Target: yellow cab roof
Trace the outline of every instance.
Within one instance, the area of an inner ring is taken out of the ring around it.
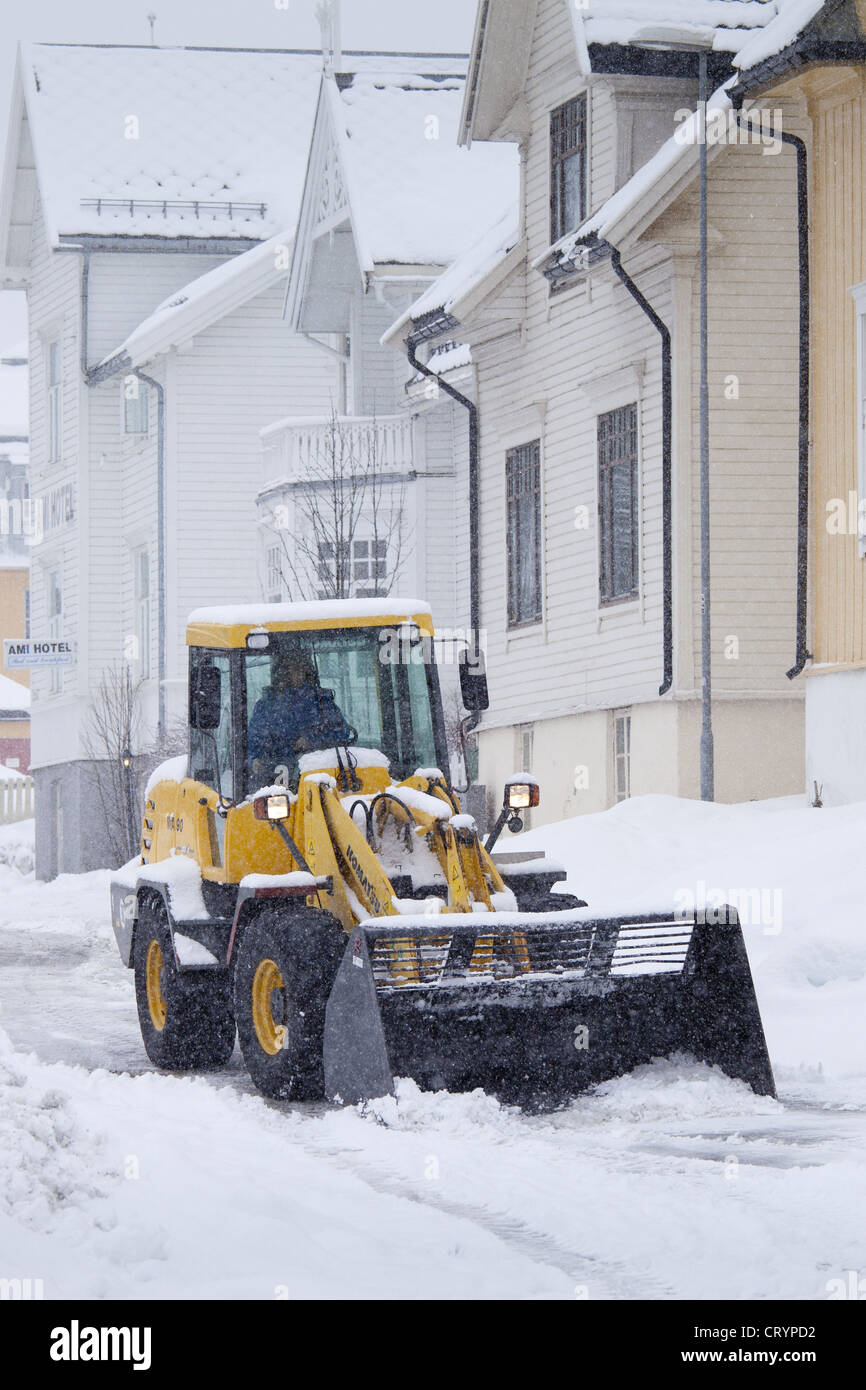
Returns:
[[[186,634],[187,645],[214,648],[245,648],[250,631],[284,632],[386,626],[412,621],[423,632],[434,635],[430,606],[420,600],[387,597],[370,599],[326,600],[306,602],[249,604],[199,608],[189,615]]]

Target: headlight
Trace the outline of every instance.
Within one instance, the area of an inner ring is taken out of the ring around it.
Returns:
[[[521,782],[516,780],[506,783],[504,805],[510,809],[519,810],[535,807],[539,804],[539,785],[534,782]]]
[[[267,795],[254,799],[254,814],[257,819],[271,821],[282,820],[288,818],[290,807],[288,795]]]

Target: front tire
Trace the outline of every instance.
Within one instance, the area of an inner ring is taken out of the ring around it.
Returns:
[[[324,1094],[323,1044],[326,1002],[345,947],[345,936],[334,919],[315,908],[270,909],[248,923],[240,945],[235,976],[235,1007],[241,1051],[250,1076],[261,1093],[272,1098],[295,1100],[321,1099]]]
[[[220,1068],[227,1063],[233,1050],[236,1032],[228,970],[207,969],[182,972],[177,968],[165,906],[161,899],[151,899],[141,909],[135,932],[134,961],[136,999],[142,1036],[148,1057],[158,1068],[166,1070],[199,1070]]]

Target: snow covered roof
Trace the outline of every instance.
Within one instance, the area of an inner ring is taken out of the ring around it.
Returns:
[[[824,8],[826,0],[775,0],[779,14],[763,31],[750,37],[741,47],[734,60],[735,66],[742,71],[747,71],[776,56],[793,43]]]
[[[666,29],[676,30],[675,44],[687,42],[690,36],[695,39],[711,38],[714,50],[736,52],[749,34],[769,23],[777,12],[779,0],[605,0],[603,5],[590,7],[584,12],[583,25],[587,45],[625,45],[639,42],[650,29],[656,37]]]
[[[29,711],[31,703],[31,696],[29,688],[0,673],[0,719],[5,713]]]
[[[598,0],[583,6],[572,0],[560,0],[567,9],[573,47],[570,55],[579,74],[588,77],[594,69],[617,70],[616,50],[667,37],[673,49],[693,41],[708,41],[719,55],[736,53],[751,36],[774,19],[783,0]],[[524,82],[536,8],[522,0],[490,0],[488,5],[479,6],[469,70],[470,74],[461,121],[460,142],[471,144],[473,139],[517,139],[521,133],[511,128]]]
[[[383,342],[393,342],[407,325],[437,312],[450,315],[457,305],[478,285],[503,264],[520,241],[520,214],[518,204],[514,201],[433,283],[389,329],[383,337]]]
[[[322,68],[320,52],[24,43],[20,48],[19,76],[31,132],[40,191],[50,243],[82,235],[217,238],[263,240],[296,223]],[[405,55],[346,55],[358,67],[373,65],[380,71],[406,67]],[[444,65],[441,55],[412,60],[420,72],[436,71]]]
[[[120,345],[105,357],[100,365],[113,364],[119,371],[124,365],[138,366],[183,343],[241,305],[285,278],[293,244],[293,233],[284,232],[232,258],[195,279],[163,301]]]
[[[447,265],[464,249],[478,224],[516,199],[519,185],[518,151],[510,145],[486,145],[470,151],[456,144],[465,81],[463,61],[454,74],[431,79],[414,71],[405,73],[361,72],[332,84],[331,109],[339,128],[340,152],[347,181],[352,222],[362,267],[369,270],[377,263]]]

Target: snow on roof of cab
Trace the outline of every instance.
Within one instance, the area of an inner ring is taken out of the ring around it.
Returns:
[[[188,624],[212,624],[224,626],[245,625],[253,627],[300,622],[322,623],[353,618],[408,618],[418,615],[431,615],[431,609],[427,603],[418,599],[385,597],[370,599],[353,599],[231,605],[198,608],[189,615]]]
[[[717,51],[736,52],[750,33],[768,24],[778,12],[779,0],[606,0],[602,6],[590,6],[584,14],[583,23],[587,45],[626,45],[640,40],[643,31],[668,26],[675,27],[681,43],[692,32],[696,39],[713,30],[713,48]]]
[[[382,342],[393,341],[405,326],[437,311],[448,313],[478,284],[482,282],[510,253],[518,243],[520,236],[520,215],[518,203],[514,200],[472,245],[449,266],[389,329],[383,337]]]
[[[734,59],[734,65],[742,71],[748,70],[767,60],[776,56],[796,40],[809,23],[817,16],[824,6],[824,0],[777,0],[778,15],[760,33],[753,35],[742,45]]]
[[[345,162],[353,222],[365,270],[382,263],[446,265],[456,257],[491,213],[517,200],[519,185],[519,156],[515,145],[491,143],[468,150],[457,145],[466,63],[462,61],[436,79],[416,73],[358,72],[336,84],[332,108],[342,127],[341,153]]]
[[[24,44],[20,48],[20,67],[49,239],[75,235],[246,238],[262,240],[296,224],[321,76],[322,57],[320,52],[110,45]],[[406,55],[347,55],[355,66],[386,71],[406,68]],[[455,60],[434,54],[412,59],[419,72],[435,72]]]

